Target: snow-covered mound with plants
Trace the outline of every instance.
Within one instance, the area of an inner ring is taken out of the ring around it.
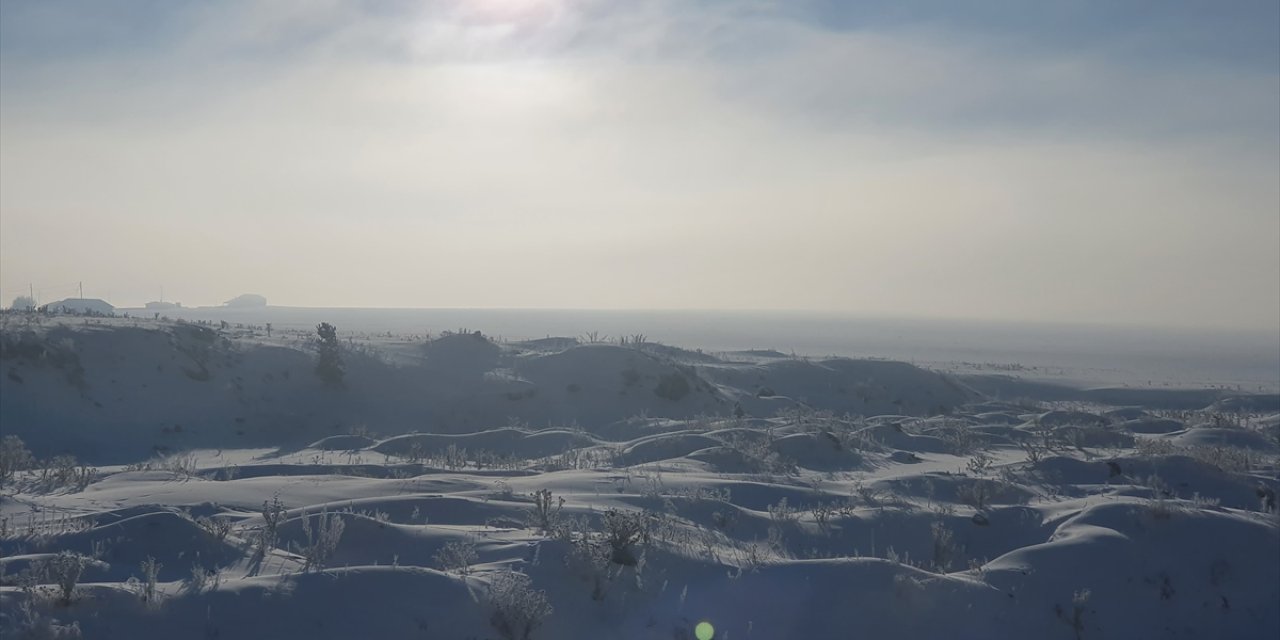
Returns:
[[[770,415],[793,406],[845,412],[925,415],[961,405],[977,395],[951,377],[902,363],[842,359],[815,361],[786,358],[756,358],[744,363],[650,343],[582,344],[570,338],[501,345],[478,333],[459,332],[416,342],[346,342],[338,345],[343,371],[341,385],[327,384],[317,373],[314,336],[296,332],[268,332],[263,328],[100,318],[61,321],[33,316],[7,316],[0,340],[0,391],[6,396],[0,414],[8,433],[21,436],[36,453],[80,452],[98,462],[126,462],[157,452],[206,447],[300,446],[362,427],[385,433],[481,431],[510,423],[540,426],[575,425],[594,433],[639,414],[679,418],[741,414]]]
[[[0,632],[6,637],[166,638],[703,638],[1272,638],[1280,636],[1280,428],[1266,397],[1243,401],[1196,389],[1147,404],[1062,401],[1060,390],[996,396],[991,379],[968,382],[900,363],[694,352],[641,342],[607,345],[557,339],[505,344],[463,331],[428,342],[393,336],[340,343],[341,381],[321,379],[311,336],[242,328],[115,320],[14,322],[3,327],[0,465]]]

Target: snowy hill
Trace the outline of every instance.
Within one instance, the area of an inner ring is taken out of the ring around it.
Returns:
[[[263,330],[119,319],[5,325],[3,340],[0,419],[37,452],[90,451],[97,462],[128,460],[154,452],[200,447],[300,445],[359,426],[383,433],[474,431],[517,422],[542,426],[572,424],[591,430],[642,414],[675,418],[731,415],[737,406],[752,415],[770,415],[797,404],[837,412],[925,415],[956,406],[977,396],[945,376],[901,363],[837,359],[818,362],[785,359],[756,364],[732,364],[705,357],[702,365],[683,364],[670,349],[560,343],[550,350],[500,346],[479,335],[457,334],[418,344],[399,344],[380,352],[375,345],[353,343],[345,346],[345,388],[328,389],[314,373],[315,357],[307,336],[293,333],[268,337]]]
[[[666,346],[586,344],[559,338],[504,345],[464,331],[428,343],[395,336],[342,342],[345,387],[325,386],[316,375],[310,335],[259,329],[108,319],[6,323],[0,344],[0,411],[5,437],[0,460],[0,631],[5,637],[334,639],[341,638],[694,638],[696,628],[723,638],[1275,638],[1280,631],[1280,526],[1274,497],[1280,486],[1280,416],[1263,399],[1192,390],[1176,402],[1204,402],[1191,409],[1169,409],[1173,391],[1149,405],[1060,400],[1065,391],[993,397],[994,380],[968,382],[901,363],[836,359],[808,361],[768,353],[715,357]]]

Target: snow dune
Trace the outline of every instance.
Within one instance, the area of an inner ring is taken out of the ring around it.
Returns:
[[[1150,405],[1062,399],[1061,390],[996,397],[992,380],[973,381],[896,362],[792,359],[764,351],[733,359],[657,345],[585,345],[568,338],[501,344],[467,332],[416,346],[396,337],[345,345],[346,387],[328,389],[315,377],[305,335],[119,320],[4,325],[0,413],[6,436],[19,436],[39,460],[7,478],[0,500],[0,631],[10,634],[79,634],[87,638],[693,638],[695,624],[709,622],[719,638],[1275,638],[1280,631],[1280,531],[1274,496],[1280,482],[1279,418],[1266,402],[1202,390],[1160,396]],[[56,585],[70,561],[81,568],[68,604]],[[93,468],[50,460],[70,454]]]

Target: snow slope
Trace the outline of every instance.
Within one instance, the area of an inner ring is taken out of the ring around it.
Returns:
[[[278,332],[268,338],[263,330],[127,319],[47,320],[25,323],[6,316],[3,335],[0,420],[40,455],[72,450],[97,462],[128,462],[153,452],[209,447],[299,446],[361,426],[380,433],[477,431],[514,422],[542,426],[575,424],[590,431],[642,414],[678,418],[732,415],[738,407],[749,414],[770,415],[797,404],[836,412],[925,414],[961,404],[975,395],[946,376],[900,363],[836,359],[819,362],[784,359],[755,364],[730,364],[703,355],[696,366],[676,358],[684,352],[659,345],[623,346],[558,341],[553,349],[531,349],[524,343],[504,347],[474,334],[454,334],[424,343],[394,345],[385,352],[364,344],[347,345],[345,388],[326,388],[314,373],[314,356],[306,335]]]
[[[693,638],[695,624],[712,623],[718,638],[1275,638],[1280,632],[1280,521],[1273,500],[1280,483],[1279,418],[1246,402],[1224,403],[1210,393],[1196,409],[1074,401],[1023,395],[1014,403],[988,396],[950,377],[898,363],[758,357],[744,363],[687,356],[676,350],[557,341],[502,345],[465,333],[427,347],[397,338],[347,345],[347,389],[325,389],[315,377],[303,336],[106,320],[99,324],[5,326],[1,407],[5,435],[21,435],[41,460],[5,483],[0,501],[0,631],[7,637],[77,631],[85,638]],[[88,557],[69,604],[61,602],[53,572],[60,551]],[[99,466],[70,471],[48,459],[64,450]],[[519,610],[537,610],[543,597],[550,613],[528,628],[513,624]],[[317,532],[338,529],[334,546],[321,554]],[[157,563],[153,597],[142,564]]]

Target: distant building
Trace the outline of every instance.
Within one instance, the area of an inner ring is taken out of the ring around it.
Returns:
[[[182,309],[182,303],[158,301],[152,301],[145,304],[146,310],[160,311],[176,309]]]
[[[243,294],[224,303],[225,307],[248,308],[263,307],[267,306],[267,301],[265,297],[257,294]]]
[[[46,309],[51,312],[69,313],[93,315],[109,315],[115,312],[114,306],[100,299],[78,298],[69,298],[44,305]]]

